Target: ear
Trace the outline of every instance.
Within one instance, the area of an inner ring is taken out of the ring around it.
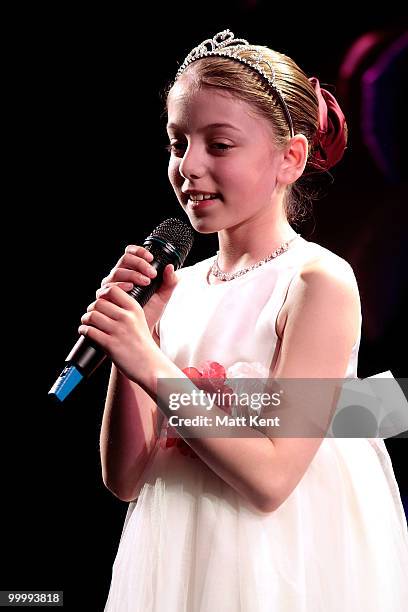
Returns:
[[[306,137],[302,134],[296,134],[289,142],[284,151],[284,155],[279,168],[277,176],[277,180],[282,184],[287,185],[295,182],[302,174],[306,164],[308,155],[308,143]]]

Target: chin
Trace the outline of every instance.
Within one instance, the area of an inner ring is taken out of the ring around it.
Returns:
[[[190,224],[192,225],[193,229],[199,233],[203,234],[207,234],[214,233],[218,232],[220,228],[208,219],[202,218],[189,218]]]
[[[209,234],[216,233],[224,229],[225,229],[225,218],[223,221],[218,214],[218,216],[213,214],[199,213],[190,213],[183,205],[183,210],[187,217],[193,229],[199,233],[204,234]]]

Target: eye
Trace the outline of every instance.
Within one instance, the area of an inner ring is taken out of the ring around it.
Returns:
[[[211,146],[213,148],[220,151],[226,151],[232,148],[232,146],[225,143],[224,143],[218,142],[220,143],[212,143]]]
[[[183,142],[179,142],[175,141],[175,142],[165,145],[165,148],[168,152],[177,156],[183,156],[187,145],[187,143]],[[219,154],[226,152],[233,148],[233,146],[225,143],[219,142],[213,142],[208,144],[209,150],[215,152]]]
[[[175,142],[166,145],[165,148],[169,153],[173,153],[176,154],[182,152],[185,148],[185,143],[179,142]]]

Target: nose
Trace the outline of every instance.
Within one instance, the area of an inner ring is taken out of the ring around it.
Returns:
[[[205,166],[204,157],[202,152],[199,146],[194,146],[190,143],[187,147],[184,154],[179,166],[179,171],[181,175],[184,179],[196,179],[202,177],[205,172]]]

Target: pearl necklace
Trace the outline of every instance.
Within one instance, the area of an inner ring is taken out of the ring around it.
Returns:
[[[219,251],[217,251],[217,255],[216,259],[212,265],[210,272],[212,275],[218,278],[223,281],[229,281],[241,276],[247,273],[252,270],[257,268],[287,251],[290,243],[300,236],[300,234],[296,234],[293,238],[288,241],[286,241],[280,246],[272,253],[265,258],[249,266],[232,273],[224,272],[219,268],[218,261]]]

